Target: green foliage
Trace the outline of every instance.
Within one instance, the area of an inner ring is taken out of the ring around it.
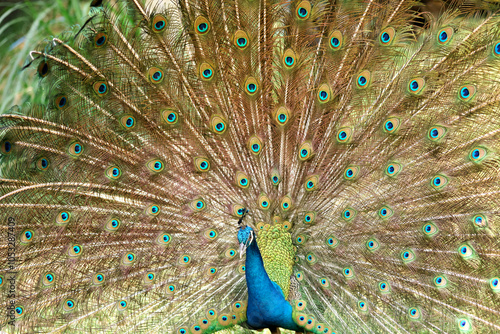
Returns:
[[[29,58],[29,51],[35,48],[42,41],[57,35],[76,24],[81,24],[89,9],[89,1],[73,0],[57,0],[53,1],[39,0],[37,1],[9,2],[0,2],[0,113],[4,113],[12,106],[36,101],[35,94],[37,79],[33,69],[21,70]]]

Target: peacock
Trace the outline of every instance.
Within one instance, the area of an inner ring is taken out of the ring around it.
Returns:
[[[435,14],[416,0],[178,0],[174,2],[133,0],[92,0],[89,17],[60,35],[41,42],[27,57],[26,69],[39,78],[38,96],[41,102],[12,107],[0,116],[0,210],[2,233],[0,245],[0,330],[4,333],[247,333],[268,328],[272,333],[288,330],[303,333],[500,333],[500,7],[493,1],[458,0],[444,3]]]

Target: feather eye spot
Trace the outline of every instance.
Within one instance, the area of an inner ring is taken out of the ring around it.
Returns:
[[[391,45],[394,39],[394,37],[396,34],[396,30],[392,27],[386,27],[380,34],[380,43],[385,46],[387,45]]]
[[[236,177],[236,183],[240,188],[244,189],[248,188],[250,184],[250,180],[246,174],[242,172],[237,172]]]
[[[234,40],[234,42],[237,48],[241,50],[244,50],[248,45],[248,36],[245,31],[239,30],[235,33]]]
[[[464,331],[470,331],[472,327],[472,326],[469,320],[464,318],[459,318],[458,321],[459,330]]]
[[[446,287],[447,283],[447,279],[444,276],[440,275],[435,277],[434,277],[433,281],[434,285],[438,288],[441,288]]]
[[[115,218],[111,218],[106,222],[105,229],[106,230],[110,232],[114,232],[117,231],[121,224],[121,222],[120,220]]]
[[[37,169],[41,171],[45,171],[47,170],[49,166],[49,162],[47,158],[43,157],[42,157],[37,160],[36,165]]]
[[[68,251],[69,256],[74,257],[79,256],[81,255],[83,250],[82,247],[82,246],[76,244],[71,246],[70,247]]]
[[[146,209],[146,213],[151,216],[156,216],[160,213],[160,209],[158,205],[151,205]]]
[[[389,293],[390,291],[390,284],[388,283],[389,282],[383,281],[378,284],[378,288],[381,293]]]
[[[358,176],[360,169],[359,167],[355,166],[350,166],[352,167],[348,167],[344,172],[344,179],[349,180],[353,180]]]
[[[397,176],[401,171],[402,170],[402,166],[400,164],[396,163],[390,163],[386,168],[385,172],[387,176],[392,177],[392,178]]]
[[[309,18],[311,9],[311,5],[309,1],[303,1],[299,3],[296,8],[296,14],[298,19],[301,20],[305,20]]]
[[[311,265],[315,264],[317,262],[317,258],[316,258],[315,254],[311,253],[308,253],[306,256],[306,261]]]
[[[380,41],[385,45],[389,44],[391,40],[391,36],[390,36],[389,32],[385,31],[383,31],[380,36]]]
[[[24,315],[24,307],[20,306],[16,306],[15,309],[15,317],[18,318]]]
[[[179,259],[179,263],[182,265],[186,265],[190,264],[192,259],[191,258],[189,255],[181,255]]]
[[[413,251],[411,250],[404,250],[401,254],[401,258],[405,264],[409,263],[415,260],[415,255]]]
[[[66,211],[61,211],[56,218],[56,223],[59,224],[65,224],[69,223],[71,216],[71,214],[70,213]]]
[[[285,212],[291,209],[293,204],[293,202],[290,196],[286,195],[281,200],[280,204],[281,210],[285,211]]]
[[[210,164],[209,160],[205,157],[195,157],[194,160],[194,165],[196,170],[200,172],[208,172],[210,169]]]
[[[342,268],[342,273],[344,277],[350,279],[348,278],[353,278],[354,276],[354,272],[351,267],[347,267],[343,269]]]
[[[495,292],[500,292],[500,278],[498,277],[494,277],[490,280],[489,285],[490,283],[490,288]]]
[[[202,63],[199,69],[199,71],[202,80],[207,81],[211,80],[214,76],[214,73],[213,68],[210,64],[206,63]]]
[[[497,42],[493,47],[493,52],[494,56],[499,57],[500,57],[500,42]]]
[[[28,244],[33,241],[34,236],[34,232],[33,231],[28,229],[22,232],[20,238],[21,243],[26,244]]]
[[[413,78],[415,79],[411,79],[409,83],[407,88],[409,93],[413,95],[421,95],[422,91],[423,92],[425,85],[425,80],[422,78]]]
[[[342,144],[350,142],[350,141],[352,137],[353,131],[351,128],[347,127],[342,127],[344,128],[340,128],[337,133],[337,142]]]
[[[439,231],[437,227],[434,223],[430,222],[427,222],[422,228],[422,230],[425,236],[430,237],[431,237],[437,234]]]
[[[367,241],[365,245],[366,245],[367,249],[372,252],[377,250],[380,246],[379,242],[375,239],[372,238]]]
[[[488,226],[487,219],[484,215],[477,215],[473,217],[473,223],[476,228],[484,228]]]
[[[332,236],[331,236],[326,239],[326,243],[328,246],[328,247],[332,248],[332,249],[337,247],[339,243],[338,239]]]
[[[210,69],[205,69],[205,71],[204,69],[202,73],[204,77],[205,78],[210,78],[212,75],[212,70]]]
[[[367,311],[367,305],[365,301],[359,301],[358,304],[359,309],[362,311]]]
[[[48,272],[44,274],[43,273],[41,281],[44,286],[49,286],[55,283],[55,276],[52,272]],[[1,283],[0,285],[1,287]]]
[[[434,126],[430,128],[427,135],[428,139],[434,142],[438,142],[439,141],[443,138],[446,133],[446,128],[445,128],[441,126]]]
[[[54,102],[56,107],[57,108],[61,110],[68,106],[68,99],[66,95],[59,95],[55,98]]]
[[[419,320],[421,316],[421,313],[419,309],[415,307],[411,307],[413,308],[409,308],[408,313],[409,318],[412,320]]]
[[[167,22],[166,18],[162,15],[161,14],[157,14],[153,17],[152,22],[152,29],[155,33],[159,33],[165,30],[166,26],[167,26]]]
[[[350,208],[346,208],[342,213],[341,215],[344,220],[348,221],[352,220],[355,216],[356,215],[356,211]]]
[[[130,116],[126,115],[121,118],[121,124],[122,124],[124,128],[128,129],[132,129],[135,125],[135,118],[132,116]]]
[[[164,164],[161,160],[156,159],[148,161],[147,166],[147,167],[151,172],[155,173],[159,173],[164,170]]]
[[[176,286],[173,284],[169,284],[171,285],[168,285],[166,290],[167,294],[173,294],[176,290]]]
[[[467,99],[470,95],[470,92],[468,88],[467,87],[463,87],[462,89],[461,87],[460,94],[463,99]]]
[[[122,173],[120,168],[115,166],[113,166],[106,169],[105,174],[109,179],[114,180],[115,180],[121,177]]]
[[[210,29],[210,24],[208,20],[204,17],[202,16],[198,16],[195,21],[194,24],[196,33],[200,35],[205,35]]]
[[[383,219],[387,219],[391,217],[394,213],[392,209],[386,206],[383,206],[379,211],[378,213],[381,218]]]
[[[317,175],[313,175],[313,176],[308,177],[305,182],[304,185],[306,191],[312,191],[316,189],[317,189],[319,178]]]
[[[257,80],[253,77],[248,77],[246,81],[245,82],[245,91],[248,95],[252,96],[256,94],[259,87]]]
[[[166,233],[163,233],[159,234],[156,240],[157,244],[158,244],[161,246],[165,246],[169,244],[171,242],[172,238],[170,234]]]
[[[331,98],[331,90],[329,85],[325,83],[326,84],[323,84],[318,88],[317,97],[319,101],[320,104],[323,104],[329,102]]]
[[[472,149],[469,154],[469,159],[476,164],[481,162],[486,158],[487,154],[487,150],[483,147],[476,147]]]
[[[227,122],[222,116],[218,115],[213,115],[210,121],[210,124],[213,131],[217,134],[222,134],[226,131],[227,127]]]
[[[107,41],[107,34],[103,32],[96,34],[94,38],[94,43],[95,47],[99,48],[105,45]]]
[[[448,180],[445,176],[441,175],[436,175],[431,181],[431,185],[434,189],[438,190],[442,189],[448,184]]]
[[[389,134],[395,134],[399,128],[401,123],[399,118],[395,117],[393,117],[388,119],[384,122],[384,126],[383,128],[384,132],[388,133]]]
[[[98,273],[94,275],[92,279],[92,283],[95,285],[99,285],[104,283],[105,279],[105,275],[101,273]]]
[[[287,49],[284,53],[282,60],[285,67],[285,68],[290,69],[294,67],[296,63],[296,57],[297,59],[295,52],[291,49]]]
[[[274,114],[274,118],[276,122],[279,126],[285,126],[287,123],[289,119],[290,111],[286,108],[282,106],[277,109]]]
[[[462,258],[467,260],[468,259],[472,258],[474,255],[474,250],[470,245],[464,244],[459,247],[459,254]]]
[[[323,277],[319,279],[319,281],[322,287],[325,288],[329,288],[330,286],[329,280],[327,278]]]
[[[126,309],[128,305],[126,300],[120,300],[117,305],[119,311],[122,311]]]
[[[361,89],[364,89],[368,87],[371,79],[371,75],[370,71],[366,70],[364,70],[357,76],[356,81],[356,86]]]
[[[41,61],[37,69],[37,71],[40,77],[42,77],[42,78],[48,75],[49,71],[49,67],[48,62],[44,60],[45,61]]]
[[[237,39],[237,45],[241,48],[246,46],[247,45],[247,41],[246,38],[241,37]]]
[[[409,85],[410,90],[413,92],[418,91],[419,87],[419,85],[417,81],[418,80],[412,80]]]
[[[162,82],[164,77],[164,74],[162,70],[156,67],[152,67],[148,72],[149,77],[151,81],[153,84],[157,84]]]
[[[310,142],[304,142],[299,148],[299,160],[304,161],[309,160],[313,155],[312,146]]]
[[[476,92],[477,91],[475,86],[471,85],[465,85],[461,87],[460,87],[458,95],[460,99],[461,100],[467,102],[469,101],[475,96]]]
[[[451,40],[453,36],[454,32],[452,28],[451,27],[447,27],[447,28],[442,29],[438,32],[437,37],[438,43],[442,45],[444,45],[448,44]]]
[[[8,140],[3,140],[5,141],[2,141],[0,146],[0,150],[2,154],[7,155],[11,153],[12,152],[13,144],[13,143]]]
[[[93,89],[98,96],[101,97],[105,96],[109,91],[106,82],[102,81],[98,81],[93,84]]]
[[[338,30],[336,30],[332,32],[329,37],[329,45],[332,50],[335,51],[339,50],[342,46],[343,42],[343,37],[342,33]]]

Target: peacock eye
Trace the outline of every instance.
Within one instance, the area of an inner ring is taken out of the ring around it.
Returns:
[[[245,31],[241,30],[239,30],[235,33],[233,41],[236,47],[240,50],[244,50],[248,45],[248,36]]]
[[[40,77],[42,77],[42,78],[48,75],[50,67],[49,66],[48,62],[44,60],[45,61],[41,61],[38,67],[37,71]]]
[[[105,45],[108,37],[106,33],[102,32],[97,34],[96,34],[94,38],[94,44],[96,48],[99,48]]]
[[[388,45],[392,44],[394,37],[396,33],[395,29],[391,27],[388,27],[383,30],[380,35],[380,41],[382,45]]]
[[[208,20],[204,17],[202,16],[198,16],[195,21],[194,23],[195,31],[200,35],[205,35],[210,29],[210,24]]]
[[[153,18],[151,22],[152,22],[152,29],[155,33],[159,33],[165,30],[167,22],[166,18],[162,15],[160,14],[156,14]]]
[[[303,1],[299,3],[296,8],[296,14],[298,19],[301,20],[305,20],[309,18],[311,9],[311,5],[309,1]]]
[[[358,74],[358,75],[356,79],[356,86],[360,89],[364,89],[368,87],[371,80],[371,72],[367,70],[365,70]]]
[[[448,44],[451,40],[453,36],[454,33],[453,28],[449,27],[442,29],[438,32],[437,37],[438,43],[442,45],[444,45]]]
[[[493,53],[495,57],[500,57],[500,42],[497,42],[493,47]]]
[[[49,160],[46,158],[41,158],[36,162],[36,166],[39,170],[43,171],[47,170],[48,167],[49,169]]]

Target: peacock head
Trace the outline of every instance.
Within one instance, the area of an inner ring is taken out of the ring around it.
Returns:
[[[239,220],[238,223],[240,227],[238,233],[238,240],[240,244],[239,250],[240,252],[240,260],[242,256],[246,251],[246,248],[251,245],[255,238],[254,231],[251,227],[245,224],[243,224],[243,219],[246,215],[248,212],[248,210],[244,209],[244,212],[242,216]]]
[[[239,227],[240,228],[238,232],[238,240],[240,244],[239,250],[240,252],[240,259],[245,252],[246,252],[246,248],[251,245],[251,243],[255,240],[254,231],[250,226],[244,225]]]

